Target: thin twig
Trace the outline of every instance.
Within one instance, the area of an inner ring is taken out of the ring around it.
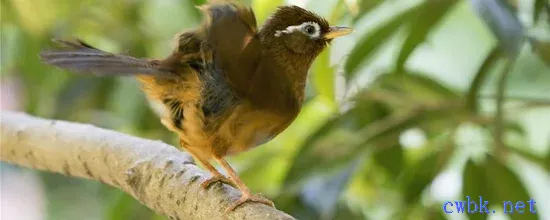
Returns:
[[[546,106],[550,105],[550,99],[538,98],[530,97],[518,96],[510,95],[506,95],[505,99],[511,101],[517,101],[524,102],[530,105],[537,106]],[[498,95],[480,95],[480,98],[487,99],[497,99],[498,97]]]
[[[506,97],[507,80],[510,73],[513,67],[514,59],[508,58],[505,63],[505,67],[502,72],[498,82],[496,102],[496,109],[494,127],[495,125],[494,141],[496,145],[497,149],[501,149],[505,146],[504,143],[504,126],[505,120],[504,109],[504,105]]]
[[[495,64],[498,60],[502,53],[502,52],[498,46],[495,46],[491,51],[485,60],[480,67],[478,71],[475,75],[475,77],[471,84],[468,92],[466,96],[467,98],[467,108],[471,111],[475,113],[479,112],[478,102],[477,98],[480,91],[485,82],[489,75],[490,70]]]

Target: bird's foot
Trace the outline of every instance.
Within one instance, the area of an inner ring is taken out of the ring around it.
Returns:
[[[226,210],[226,212],[230,212],[234,210],[238,207],[246,203],[247,202],[255,202],[260,203],[273,207],[275,207],[274,203],[268,199],[264,197],[260,194],[243,194],[239,200],[235,202],[229,207]]]
[[[237,188],[235,184],[228,178],[222,175],[218,175],[220,176],[214,176],[208,179],[199,185],[204,189],[206,189],[208,188],[215,183],[219,182],[220,183],[224,183],[231,186],[235,188]]]

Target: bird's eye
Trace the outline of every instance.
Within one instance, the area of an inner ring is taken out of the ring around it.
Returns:
[[[274,35],[275,37],[279,37],[283,35],[284,34],[290,34],[296,31],[300,32],[308,36],[313,39],[318,39],[320,36],[321,29],[318,23],[314,22],[305,22],[299,25],[288,26],[288,27],[282,30],[277,30]]]
[[[311,35],[315,34],[316,29],[315,28],[313,25],[308,25],[304,27],[304,30],[306,34]]]

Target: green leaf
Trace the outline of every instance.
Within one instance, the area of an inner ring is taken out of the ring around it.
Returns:
[[[392,108],[410,109],[419,107],[420,106],[428,106],[441,105],[442,103],[455,104],[459,103],[461,98],[458,94],[449,88],[434,80],[425,76],[425,74],[413,73],[406,74],[384,74],[379,77],[371,84],[367,90],[360,92],[357,98],[362,99],[373,99],[384,103]]]
[[[528,202],[531,198],[517,175],[510,170],[506,165],[493,156],[488,156],[483,164],[477,165],[471,160],[468,162],[464,171],[464,181],[463,196],[470,196],[472,201],[477,201],[479,207],[479,196],[482,196],[483,200],[488,201],[489,207],[488,207],[490,213],[495,206],[504,208],[506,202],[512,202],[514,209],[514,213],[505,214],[512,219],[538,219],[537,214],[530,213]],[[522,200],[525,206],[523,215],[515,210],[515,205]],[[469,215],[471,219],[483,219],[488,215],[476,213],[478,214]],[[507,205],[507,211],[510,211],[510,205]]]
[[[534,7],[533,5],[534,10],[533,17],[533,23],[537,23],[544,7],[546,7],[550,8],[550,3],[546,0],[535,0],[534,3]]]
[[[348,81],[354,78],[361,65],[365,63],[372,58],[377,51],[382,47],[389,37],[393,34],[414,15],[417,11],[418,6],[407,10],[395,16],[389,21],[385,24],[380,25],[380,26],[368,34],[362,37],[357,44],[351,51],[347,60],[345,64],[345,76]]]
[[[364,15],[368,13],[375,8],[384,3],[384,0],[359,0],[358,4],[359,8],[359,12],[355,18],[354,17],[354,22],[355,22],[361,18]]]
[[[498,40],[501,48],[510,58],[515,58],[519,52],[524,38],[523,27],[514,12],[513,8],[504,0],[471,0],[472,5],[479,15],[485,22]]]
[[[403,73],[405,64],[409,57],[417,47],[419,45],[426,40],[426,38],[430,33],[431,30],[436,26],[455,4],[455,3],[459,1],[449,0],[444,0],[440,1],[426,1],[419,9],[419,13],[416,13],[411,23],[409,23],[409,32],[406,39],[403,44],[397,60],[396,67],[397,73]]]
[[[404,172],[401,182],[403,183],[402,188],[404,191],[404,199],[407,204],[412,204],[418,202],[419,198],[421,194],[424,190],[433,180],[442,169],[447,161],[446,158],[445,151],[438,151],[430,153],[423,158],[413,165],[408,167]]]
[[[382,83],[389,88],[393,88],[395,91],[399,91],[402,95],[406,95],[408,97],[413,97],[419,100],[448,100],[456,98],[459,98],[458,94],[454,91],[433,79],[428,77],[424,74],[416,73],[412,72],[402,76],[391,74],[386,74],[382,80]]]
[[[335,77],[333,68],[330,65],[330,53],[328,50],[324,50],[319,56],[314,63],[312,68],[313,76],[313,85],[315,89],[319,95],[326,98],[332,102],[335,102]]]
[[[477,201],[479,207],[479,195],[486,200],[490,197],[488,188],[490,187],[486,185],[485,178],[485,172],[483,167],[476,165],[472,160],[468,160],[468,161],[464,169],[463,178],[463,198],[465,201],[468,195],[472,201]],[[481,214],[477,214],[469,215],[470,220],[483,220],[487,218],[487,214]],[[466,203],[464,209],[467,209],[467,205]],[[467,210],[464,211],[467,212]]]
[[[492,156],[489,156],[485,165],[487,180],[490,186],[491,195],[494,202],[497,202],[503,205],[503,201],[511,201],[515,204],[519,201],[523,201],[527,208],[525,211],[529,212],[528,204],[526,202],[531,199],[525,188],[517,175],[512,172],[508,167],[496,158]],[[516,212],[513,215],[507,215],[513,219],[538,219],[536,214],[528,213],[521,214]]]
[[[258,24],[263,24],[266,19],[270,16],[272,12],[276,10],[277,7],[284,4],[284,0],[253,0],[252,5],[253,10],[256,16]]]
[[[373,158],[377,164],[384,168],[388,172],[392,178],[396,178],[401,172],[403,168],[404,159],[404,155],[402,146],[398,144],[391,147],[384,148],[374,153]]]
[[[549,67],[550,67],[550,42],[546,41],[542,41],[537,39],[533,37],[530,37],[529,40],[535,53],[538,54],[539,58]]]
[[[493,68],[499,59],[501,57],[502,53],[499,46],[495,46],[488,55],[485,59],[475,75],[475,77],[470,86],[467,96],[467,104],[466,102],[467,107],[471,112],[475,113],[479,111],[478,106],[478,101],[477,103],[479,93],[486,80],[487,79],[491,69]]]

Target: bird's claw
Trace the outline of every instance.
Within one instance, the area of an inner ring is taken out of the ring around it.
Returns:
[[[213,176],[200,184],[200,186],[204,189],[206,189],[213,185],[213,184],[218,182],[220,183],[224,183],[233,187],[236,188],[235,184],[228,178],[224,176]]]
[[[274,203],[268,199],[264,197],[260,194],[243,194],[240,199],[232,204],[231,206],[226,209],[226,212],[230,212],[234,210],[238,207],[246,203],[247,202],[255,202],[260,203],[273,207],[275,207]]]

